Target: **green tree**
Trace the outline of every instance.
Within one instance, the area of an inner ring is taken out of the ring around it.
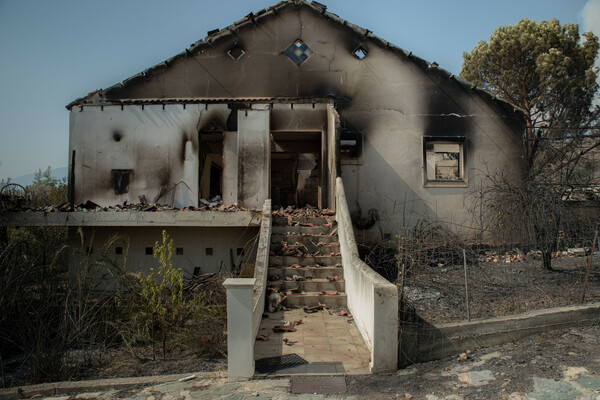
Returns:
[[[49,205],[62,203],[67,201],[68,187],[66,179],[59,179],[53,176],[49,165],[46,170],[42,171],[41,169],[34,173],[34,179],[32,184],[27,188],[31,194],[31,205],[34,207],[39,207]]]
[[[517,239],[516,231],[524,233],[519,239],[525,244],[534,244],[542,251],[544,267],[551,269],[551,255],[561,231],[570,218],[565,201],[576,189],[590,184],[594,174],[589,162],[591,151],[600,147],[597,131],[600,107],[592,105],[598,90],[598,70],[594,66],[599,47],[598,38],[591,33],[580,34],[577,24],[560,24],[557,19],[539,22],[523,18],[517,25],[498,27],[491,36],[489,42],[482,41],[469,53],[465,52],[461,77],[519,107],[523,110],[525,122],[523,155],[527,166],[523,181],[514,181],[499,173],[489,175],[486,183],[488,187],[479,189],[479,204],[488,207],[487,214],[492,216],[488,226],[503,227],[511,241]]]
[[[162,345],[163,359],[166,354],[166,342],[168,331],[181,319],[185,303],[183,297],[183,269],[174,267],[171,260],[174,253],[174,245],[167,232],[162,230],[162,243],[156,242],[154,248],[154,256],[160,263],[157,273],[153,268],[148,276],[139,275],[140,289],[138,295],[146,314],[150,317],[149,321],[153,351],[153,359],[155,359],[154,341],[155,337],[155,329],[159,330],[162,336]]]
[[[592,101],[598,90],[596,79],[599,72],[593,67],[599,48],[598,38],[590,32],[580,35],[577,24],[560,24],[557,19],[538,22],[531,19],[522,19],[517,25],[498,27],[491,36],[489,42],[481,41],[469,54],[465,51],[461,77],[521,108],[525,112],[526,124],[524,156],[527,162],[529,175],[536,176],[546,163],[539,156],[542,140],[547,139],[559,139],[567,135],[584,134],[597,119],[598,107],[592,108]]]

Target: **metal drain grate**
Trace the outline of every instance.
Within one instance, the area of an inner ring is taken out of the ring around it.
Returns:
[[[291,377],[291,392],[295,394],[307,393],[326,394],[334,394],[345,393],[347,389],[344,376],[319,376],[300,375]]]
[[[308,361],[296,354],[289,354],[285,355],[277,356],[275,357],[263,358],[255,361],[255,370],[260,373],[269,373],[281,369],[292,367],[294,366],[308,364]]]

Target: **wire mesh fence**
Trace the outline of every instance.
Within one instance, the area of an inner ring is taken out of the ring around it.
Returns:
[[[543,253],[535,236],[502,234],[466,238],[446,224],[422,219],[411,227],[402,228],[397,238],[366,247],[362,247],[361,251],[367,263],[384,277],[398,285],[400,297],[399,317],[401,321],[416,323],[441,323],[504,316],[540,309],[578,304],[585,302],[600,301],[600,259],[598,229],[599,207],[577,206],[570,217],[558,225],[551,249],[551,270],[545,266]]]

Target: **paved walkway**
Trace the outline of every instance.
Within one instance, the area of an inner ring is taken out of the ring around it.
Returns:
[[[370,353],[361,336],[353,320],[347,316],[340,316],[335,313],[324,310],[310,314],[305,313],[302,308],[292,310],[266,314],[269,318],[263,318],[259,331],[259,335],[268,336],[268,341],[257,340],[254,351],[256,360],[284,355],[295,354],[307,361],[307,364],[288,367],[266,374],[271,375],[316,374],[369,374]],[[273,327],[283,325],[286,321],[291,323],[302,319],[302,323],[295,326],[297,332],[273,333]]]
[[[315,390],[305,391],[295,390],[294,379],[307,379],[298,375],[282,378],[268,378],[239,383],[228,383],[225,374],[197,373],[187,381],[178,381],[189,374],[177,375],[92,381],[55,383],[0,390],[0,399],[29,398],[59,400],[97,399],[104,400],[130,399],[149,400],[184,400],[203,399],[226,400],[387,400],[391,399],[436,400],[508,399],[517,400],[600,400],[600,325],[568,329],[539,334],[512,344],[501,345],[474,351],[465,359],[455,357],[411,366],[388,375],[352,375],[343,377],[346,385],[346,391],[330,391],[325,394],[314,394]]]

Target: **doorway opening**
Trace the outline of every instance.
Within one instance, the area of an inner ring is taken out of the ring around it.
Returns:
[[[212,199],[217,196],[222,196],[222,180],[223,158],[223,133],[220,131],[213,130],[207,131],[199,132],[199,168],[200,166],[199,177],[200,197],[204,199]]]
[[[271,132],[271,197],[273,206],[289,207],[304,207],[308,205],[315,207],[321,207],[321,198],[323,178],[322,157],[322,132]]]

